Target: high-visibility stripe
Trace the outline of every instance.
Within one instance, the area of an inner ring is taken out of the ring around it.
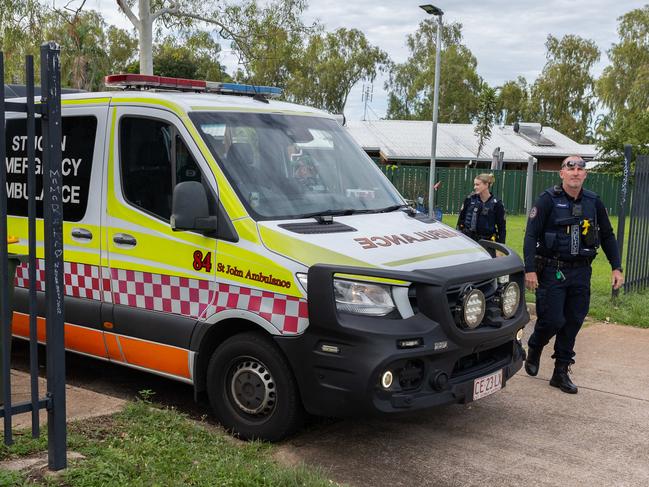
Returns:
[[[171,346],[120,336],[119,341],[122,351],[127,362],[141,367],[185,378],[190,378],[189,365],[189,351]]]
[[[162,344],[136,339],[66,323],[65,328],[65,346],[67,350],[81,353],[132,365],[185,379],[191,379],[189,364],[189,350]],[[13,312],[12,329],[14,335],[29,339],[29,315],[23,313]],[[39,342],[45,343],[46,333],[45,318],[37,317],[37,334]]]
[[[103,358],[108,358],[101,331],[81,326],[65,323],[65,345],[66,349]],[[29,338],[29,315],[21,313],[13,312],[12,328],[13,334],[25,338]],[[37,333],[38,341],[42,342],[46,342],[46,329],[45,318],[37,317]]]

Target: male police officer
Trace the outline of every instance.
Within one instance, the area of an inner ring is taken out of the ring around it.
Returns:
[[[612,285],[617,290],[623,283],[618,246],[604,205],[596,194],[582,188],[586,175],[585,162],[580,156],[569,156],[562,163],[560,174],[562,185],[547,189],[537,200],[529,215],[524,242],[525,274],[526,288],[536,291],[536,304],[537,320],[534,331],[528,342],[528,353],[525,368],[529,375],[537,376],[542,348],[555,336],[554,356],[556,366],[549,384],[564,392],[574,394],[579,391],[568,375],[568,367],[573,363],[575,339],[588,312],[590,297],[591,262],[595,257],[597,248],[601,245],[612,268]]]

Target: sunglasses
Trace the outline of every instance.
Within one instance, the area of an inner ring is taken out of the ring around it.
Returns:
[[[577,167],[582,169],[586,167],[586,162],[582,159],[578,159],[580,160],[570,160],[562,164],[562,168],[569,168],[571,169]]]

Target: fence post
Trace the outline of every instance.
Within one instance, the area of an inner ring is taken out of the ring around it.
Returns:
[[[47,298],[46,321],[47,351],[47,393],[52,403],[48,413],[48,465],[51,470],[59,470],[67,466],[66,440],[65,361],[64,328],[64,286],[62,181],[61,161],[62,157],[61,139],[62,135],[60,71],[60,48],[56,43],[51,42],[41,45],[41,97],[44,110],[42,114],[43,152],[44,161],[43,182],[43,205],[45,248],[45,289]]]
[[[536,158],[531,155],[528,159],[526,180],[525,193],[525,211],[527,216],[531,210],[532,206],[534,202],[533,187],[534,173],[534,167],[537,162]]]
[[[628,195],[628,183],[631,159],[632,155],[632,146],[629,144],[625,144],[624,149],[624,161],[623,178],[621,186],[618,215],[617,241],[620,255],[620,261],[622,261],[624,250],[624,240],[625,224]],[[612,289],[612,297],[617,297],[619,294],[619,289]]]
[[[6,155],[5,136],[5,103],[4,74],[4,54],[0,52],[0,155],[2,166],[0,170],[0,335],[0,360],[2,376],[0,380],[2,398],[0,400],[5,407],[4,426],[4,443],[8,445],[12,444],[11,419],[11,397],[9,344],[11,339],[11,332],[10,327],[11,315],[9,299],[9,290],[7,284],[9,280],[7,230],[6,220],[7,214],[6,183],[7,178],[5,160]]]

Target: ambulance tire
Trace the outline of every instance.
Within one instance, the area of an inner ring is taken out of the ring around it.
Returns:
[[[207,391],[210,405],[218,421],[233,435],[245,440],[259,439],[269,441],[278,441],[295,432],[303,423],[304,413],[296,382],[288,362],[277,345],[269,338],[260,333],[246,332],[231,337],[222,343],[214,352],[209,363],[207,373]]]

